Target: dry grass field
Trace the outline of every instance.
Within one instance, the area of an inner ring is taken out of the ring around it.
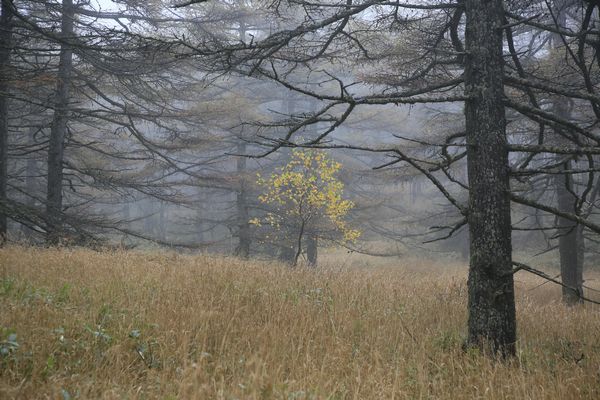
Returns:
[[[588,306],[570,310],[558,303],[559,290],[549,284],[538,287],[540,279],[518,273],[519,357],[511,362],[494,362],[474,351],[464,352],[461,347],[466,325],[466,272],[463,267],[406,260],[393,267],[328,266],[317,270],[291,270],[275,264],[241,261],[231,258],[178,255],[172,253],[96,252],[85,250],[49,250],[13,247],[0,250],[0,399],[13,399],[464,399],[600,399],[600,308]]]

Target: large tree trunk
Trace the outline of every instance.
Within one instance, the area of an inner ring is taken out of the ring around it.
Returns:
[[[239,180],[239,186],[236,195],[237,222],[238,228],[237,232],[238,238],[238,244],[235,252],[237,256],[244,258],[249,258],[251,239],[250,235],[249,214],[246,174],[247,160],[245,156],[238,156],[236,163],[236,169],[237,177]],[[246,150],[246,144],[241,140],[237,147],[238,154],[245,154]]]
[[[46,210],[48,221],[47,243],[52,244],[57,244],[62,234],[63,224],[62,210],[63,206],[63,171],[64,149],[69,113],[69,89],[72,72],[72,49],[70,43],[62,42],[61,46],[54,106],[55,106],[49,142]],[[61,37],[67,41],[72,38],[74,30],[74,10],[72,0],[63,0],[61,31]]]
[[[8,107],[8,97],[10,73],[9,74],[12,33],[13,6],[11,0],[2,0],[2,4],[0,20],[0,203],[4,204],[7,200],[8,162],[9,112]],[[7,233],[7,215],[0,210],[0,245],[4,243]]]
[[[465,69],[465,92],[470,98],[465,105],[466,128],[468,148],[469,205],[470,261],[468,286],[469,298],[468,344],[504,356],[515,355],[516,327],[511,251],[511,225],[508,158],[505,115],[503,101],[503,76],[502,39],[503,0],[465,0],[466,24],[466,43],[467,53]]]

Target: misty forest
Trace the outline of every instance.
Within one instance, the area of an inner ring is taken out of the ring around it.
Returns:
[[[0,45],[0,399],[600,399],[600,0],[1,0]]]

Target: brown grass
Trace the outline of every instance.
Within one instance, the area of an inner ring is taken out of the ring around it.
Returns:
[[[183,256],[169,253],[95,252],[84,250],[48,250],[14,247],[0,250],[0,338],[8,353],[0,357],[0,398],[215,399],[600,399],[600,315],[598,307],[566,308],[558,303],[559,289],[546,285],[530,290],[541,281],[524,275],[518,275],[519,357],[511,362],[495,362],[479,354],[460,350],[466,327],[466,287],[464,267],[439,268],[416,261],[396,267],[362,268],[355,267],[292,271],[279,265],[205,256]],[[5,340],[15,332],[19,347],[11,347]]]

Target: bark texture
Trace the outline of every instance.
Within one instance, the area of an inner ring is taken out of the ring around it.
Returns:
[[[505,114],[503,100],[503,78],[502,39],[503,0],[465,0],[466,23],[465,42],[468,55],[465,60],[465,91],[469,98],[465,105],[465,113],[468,148],[469,208],[470,262],[468,286],[469,298],[468,344],[505,357],[515,355],[516,327],[511,251],[511,225],[508,158]]]
[[[70,80],[71,82],[73,55],[72,48],[68,41],[72,38],[74,30],[74,9],[72,0],[63,0],[61,31],[61,36],[64,41],[61,45],[58,71],[57,84],[54,104],[55,108],[51,129],[49,142],[46,210],[48,222],[47,242],[52,245],[59,243],[62,234],[63,220],[63,166],[65,141],[69,116]]]

